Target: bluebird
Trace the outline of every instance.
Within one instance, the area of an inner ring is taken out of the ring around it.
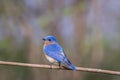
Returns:
[[[59,67],[61,63],[68,66],[69,68],[73,70],[77,70],[75,66],[70,62],[65,53],[63,49],[58,43],[57,39],[53,36],[52,35],[50,36],[45,36],[47,37],[43,38],[44,42],[43,50],[47,59],[48,59],[48,61],[52,63],[52,64],[57,62],[58,64],[59,62]]]

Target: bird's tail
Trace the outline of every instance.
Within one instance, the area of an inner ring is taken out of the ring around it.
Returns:
[[[75,71],[78,70],[76,68],[72,63],[71,65],[70,63],[69,68]]]
[[[65,62],[68,66],[69,68],[75,71],[77,70],[75,66],[67,59],[66,58]]]

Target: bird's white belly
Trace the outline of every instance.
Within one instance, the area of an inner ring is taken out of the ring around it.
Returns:
[[[45,55],[49,62],[54,63],[58,62],[56,60],[52,58],[47,55]]]

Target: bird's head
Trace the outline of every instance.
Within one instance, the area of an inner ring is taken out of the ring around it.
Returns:
[[[53,44],[57,43],[57,40],[54,36],[50,35],[52,36],[47,36],[43,38],[45,46],[46,45]]]
[[[44,41],[53,42],[57,42],[57,39],[53,36],[47,36],[43,38]]]

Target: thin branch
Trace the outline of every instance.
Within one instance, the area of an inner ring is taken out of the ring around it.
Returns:
[[[33,64],[25,63],[14,62],[0,61],[0,64],[3,65],[16,66],[30,67],[35,68],[44,68],[51,69],[51,65],[47,65],[39,64],[41,65],[37,64]],[[118,75],[120,76],[120,71],[104,70],[100,69],[89,68],[77,67],[77,71],[89,72],[100,73],[105,74]],[[62,67],[56,66],[52,66],[52,69],[58,69],[67,70],[71,70],[63,66]]]

